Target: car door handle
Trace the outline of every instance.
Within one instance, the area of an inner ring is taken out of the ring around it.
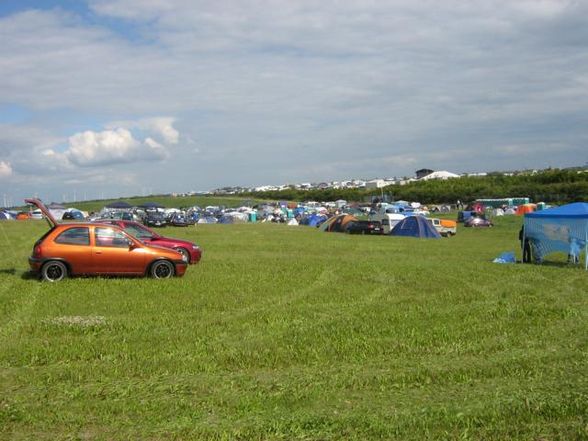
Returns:
[[[103,253],[100,251],[97,251],[94,253],[99,255]]]

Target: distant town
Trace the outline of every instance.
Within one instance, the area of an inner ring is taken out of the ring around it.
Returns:
[[[291,184],[271,185],[265,185],[252,187],[236,186],[228,186],[203,192],[193,192],[173,194],[175,196],[187,196],[208,194],[223,195],[233,195],[245,193],[279,191],[290,189],[303,190],[350,189],[374,189],[383,188],[392,185],[405,185],[415,181],[437,179],[443,180],[462,177],[463,176],[487,176],[486,172],[478,173],[471,173],[457,174],[447,171],[437,171],[429,169],[421,169],[416,171],[414,177],[391,177],[368,179],[353,179],[337,181],[307,182]],[[516,172],[504,172],[503,175],[512,175]]]
[[[486,172],[466,173],[458,174],[443,170],[435,170],[423,168],[416,171],[414,177],[388,177],[368,179],[351,179],[338,181],[306,182],[290,184],[268,185],[255,186],[251,187],[241,186],[227,186],[206,191],[192,191],[184,193],[172,193],[172,196],[217,195],[236,195],[240,194],[279,191],[291,189],[300,190],[304,191],[334,189],[375,189],[382,188],[393,185],[405,185],[414,182],[432,180],[444,180],[463,177],[484,177],[490,174]],[[539,173],[543,170],[533,169],[529,170],[492,172],[492,174],[500,174],[504,176],[526,175]],[[583,167],[574,167],[562,168],[562,170],[575,170],[581,172],[588,172],[588,164]]]

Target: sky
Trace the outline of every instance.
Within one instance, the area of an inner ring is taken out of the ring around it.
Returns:
[[[416,169],[425,168],[461,173],[584,165],[588,162],[588,2],[583,0],[320,0],[1,0],[0,11],[0,195],[17,206],[24,197],[36,196],[48,201],[68,201],[173,192],[201,191],[226,186],[250,186],[413,175]]]

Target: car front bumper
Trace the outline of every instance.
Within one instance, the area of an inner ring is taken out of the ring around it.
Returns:
[[[187,269],[188,265],[186,262],[182,261],[176,261],[174,262],[175,266],[175,270],[176,274],[174,274],[178,277],[182,277],[185,273]]]
[[[198,263],[201,259],[202,255],[202,251],[200,248],[196,248],[192,247],[190,250],[190,263],[193,264]]]

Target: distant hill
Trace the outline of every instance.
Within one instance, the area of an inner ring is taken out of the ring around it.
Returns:
[[[454,203],[458,200],[466,202],[481,198],[528,197],[535,202],[563,203],[588,200],[588,171],[580,169],[550,169],[538,172],[523,172],[513,175],[498,173],[490,173],[485,176],[462,177],[444,180],[421,180],[402,185],[393,185],[378,189],[330,189],[308,191],[292,189],[267,192],[251,192],[249,196],[267,199],[331,201],[342,199],[349,201],[367,201],[373,196],[388,195],[395,200],[418,201],[422,203]]]

